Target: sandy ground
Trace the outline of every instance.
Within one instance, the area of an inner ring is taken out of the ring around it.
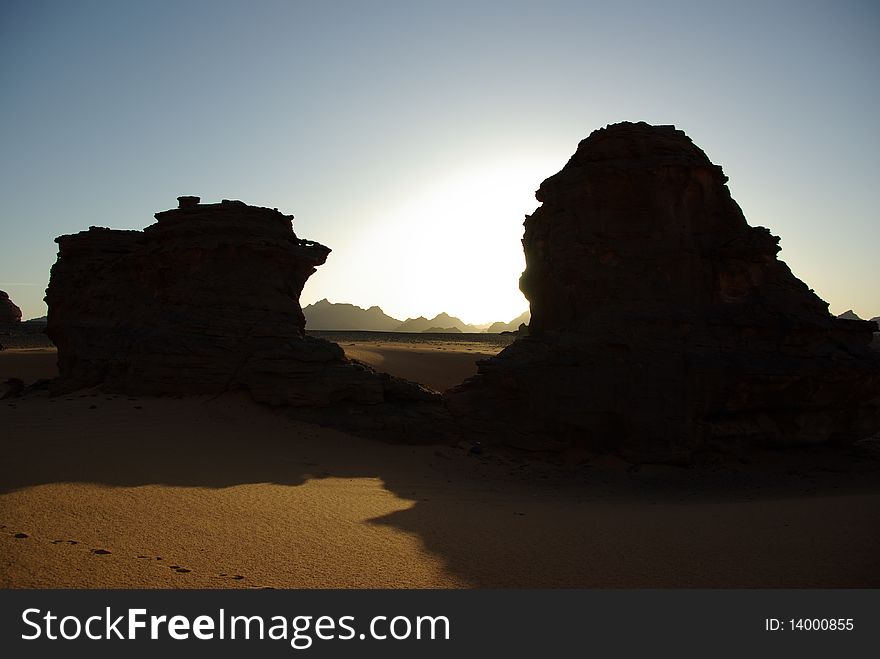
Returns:
[[[428,342],[408,344],[386,343],[376,341],[340,344],[349,358],[364,362],[377,369],[407,379],[419,382],[441,392],[458,384],[477,373],[477,361],[494,355],[501,350],[490,346],[475,344],[446,342],[434,344]]]
[[[135,398],[85,391],[53,399],[44,394],[0,402],[0,587],[244,587],[880,587],[880,469],[869,453],[830,459],[812,454],[766,454],[767,464],[719,465],[692,470],[663,467],[632,468],[608,457],[573,466],[490,452],[478,457],[457,446],[394,446],[303,423],[234,395],[217,398]],[[347,351],[378,354],[390,368],[417,369],[430,362],[438,378],[457,379],[472,351],[412,349],[410,360],[400,347],[348,346]],[[0,379],[15,376],[28,380],[51,375],[54,357],[50,351],[3,351],[0,355]]]
[[[54,348],[14,348],[0,351],[0,384],[11,378],[18,378],[29,384],[40,378],[52,378],[57,375],[56,352]]]

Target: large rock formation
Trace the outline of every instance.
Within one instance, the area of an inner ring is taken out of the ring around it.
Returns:
[[[7,293],[1,290],[0,291],[0,324],[6,324],[17,323],[21,321],[22,313],[19,307],[14,304]]]
[[[348,360],[339,345],[304,335],[305,320],[298,300],[305,282],[331,251],[323,245],[296,237],[291,218],[273,209],[253,207],[235,200],[201,205],[196,197],[180,197],[180,208],[155,214],[157,222],[142,231],[123,231],[92,227],[86,232],[58,237],[59,255],[52,271],[46,299],[49,308],[47,333],[57,346],[60,377],[54,385],[60,391],[101,384],[107,390],[144,394],[188,394],[248,390],[256,400],[278,405],[321,407],[333,405],[376,405],[389,402],[436,402],[437,394]]]
[[[868,349],[874,323],[832,318],[826,305],[777,258],[778,239],[765,228],[749,226],[725,184],[728,179],[684,133],[671,126],[623,123],[592,132],[561,171],[544,181],[535,195],[542,204],[526,221],[523,242],[527,265],[519,284],[531,304],[530,334],[480,366],[478,375],[447,394],[447,401],[464,426],[516,443],[561,447],[580,444],[641,460],[686,460],[695,450],[760,443],[783,445],[857,439],[877,431],[880,402],[880,355]]]

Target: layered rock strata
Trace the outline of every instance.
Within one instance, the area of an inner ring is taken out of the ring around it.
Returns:
[[[779,239],[764,227],[750,227],[725,184],[728,178],[684,133],[672,126],[620,123],[591,133],[561,171],[544,181],[535,195],[542,204],[526,221],[523,242],[527,264],[519,285],[531,304],[530,334],[480,366],[478,375],[446,394],[447,403],[465,427],[513,443],[560,448],[575,445],[614,451],[636,460],[685,460],[696,451],[758,443],[781,445],[854,440],[877,432],[880,403],[880,355],[869,349],[874,323],[832,318],[826,305],[777,258]]]

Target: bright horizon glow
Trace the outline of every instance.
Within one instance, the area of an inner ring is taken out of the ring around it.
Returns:
[[[514,156],[456,170],[405,196],[384,212],[364,215],[352,239],[334,251],[307,283],[301,299],[302,307],[324,298],[367,308],[376,304],[388,315],[402,319],[420,316],[431,318],[444,311],[474,325],[511,320],[528,308],[528,302],[517,287],[525,263],[521,244],[522,220],[539,206],[533,192],[553,168],[552,158]],[[394,273],[377,266],[377,260],[394,257]],[[345,290],[349,299],[332,299]],[[333,267],[338,261],[345,261],[346,269]]]
[[[45,315],[44,292],[56,254],[55,237],[97,226],[140,230],[181,195],[198,195],[207,203],[230,198],[295,214],[296,235],[323,243],[334,250],[303,289],[302,306],[323,298],[382,310],[400,319],[446,312],[474,324],[510,320],[528,307],[518,290],[523,216],[538,206],[532,195],[542,181],[562,168],[581,140],[600,127],[623,120],[677,125],[730,177],[730,190],[752,226],[765,226],[781,238],[781,259],[838,314],[850,308],[864,319],[880,315],[880,232],[876,196],[880,93],[880,4],[855,0],[715,3],[696,0],[545,0],[354,1],[254,0],[46,1],[11,0],[0,4],[0,145],[0,283],[27,318]]]

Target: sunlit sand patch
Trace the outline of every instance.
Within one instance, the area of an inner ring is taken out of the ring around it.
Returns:
[[[385,490],[379,478],[315,478],[296,486],[259,483],[216,489],[154,485],[120,488],[96,484],[60,483],[28,488],[2,496],[2,521],[8,532],[0,536],[7,560],[0,571],[1,587],[335,587],[426,587],[467,585],[461,579],[448,576],[442,559],[426,551],[417,534],[369,523],[371,519],[407,511],[415,503]]]
[[[357,347],[345,347],[344,349],[347,357],[366,363],[380,370],[385,360],[384,356],[379,352]]]
[[[292,421],[238,397],[214,401],[93,396],[21,400],[18,407],[0,410],[0,422],[7,431],[0,446],[7,458],[0,497],[0,542],[5,560],[0,567],[0,587],[445,587],[468,585],[467,581],[448,573],[443,558],[426,550],[417,532],[372,524],[373,519],[406,512],[415,502],[390,490],[383,480],[393,473],[396,481],[416,479],[418,457],[395,447]]]
[[[415,340],[407,343],[370,341],[344,348],[347,356],[365,363],[378,370],[387,372],[398,377],[418,382],[439,391],[443,391],[456,385],[476,374],[478,361],[492,356],[501,350],[500,346],[493,346],[482,343],[454,342],[435,342]]]

